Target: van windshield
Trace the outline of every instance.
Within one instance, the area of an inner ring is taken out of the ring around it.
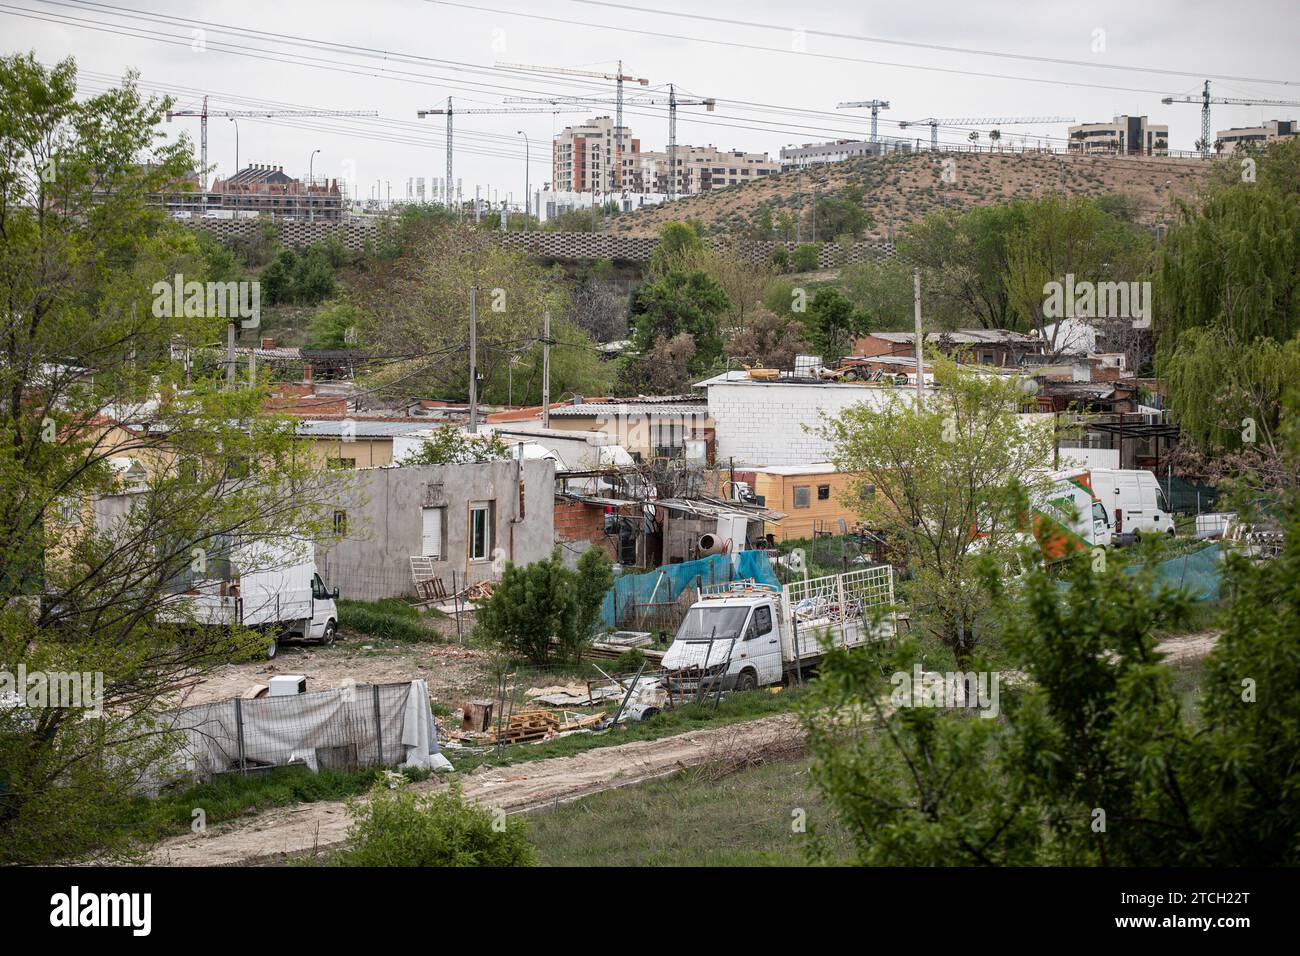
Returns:
[[[747,606],[711,606],[707,607],[693,607],[687,613],[676,635],[676,640],[688,642],[707,642],[711,639],[722,640],[739,639],[749,611]]]

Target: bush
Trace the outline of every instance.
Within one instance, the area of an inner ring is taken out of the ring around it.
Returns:
[[[381,785],[372,790],[368,803],[349,802],[349,812],[353,819],[349,832],[350,847],[333,857],[334,865],[363,867],[534,866],[537,862],[535,850],[527,839],[528,825],[520,818],[507,818],[497,827],[493,813],[465,802],[457,785],[443,792],[421,795],[404,787],[392,791]]]
[[[343,600],[338,602],[340,627],[378,638],[405,640],[421,640],[430,638],[430,632],[421,624],[418,611],[399,600],[391,599],[375,603]]]
[[[783,246],[775,246],[772,251],[769,258],[770,263],[777,272],[785,272],[789,270],[790,264],[790,255],[787,249]]]
[[[803,243],[795,249],[793,257],[793,267],[796,272],[805,272],[817,270],[818,264],[820,244]]]

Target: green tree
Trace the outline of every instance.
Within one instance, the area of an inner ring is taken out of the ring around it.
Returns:
[[[695,346],[693,370],[708,371],[723,353],[718,317],[729,307],[729,300],[720,285],[702,271],[689,273],[673,272],[635,290],[631,296],[630,311],[633,345],[638,352],[645,354],[661,339],[671,339],[684,332],[692,336]]]
[[[825,286],[817,290],[809,304],[804,318],[807,331],[825,360],[835,360],[847,353],[855,335],[865,332],[868,326],[865,316],[855,310],[851,301],[835,286]]]
[[[0,861],[29,863],[114,845],[129,833],[123,823],[135,785],[176,742],[151,724],[177,686],[256,648],[263,639],[242,629],[184,628],[187,609],[174,594],[217,567],[230,539],[309,539],[323,532],[321,477],[304,464],[290,423],[261,415],[263,388],[225,388],[223,371],[196,362],[190,374],[170,357],[176,347],[197,352],[225,336],[226,316],[187,313],[173,299],[175,276],[204,283],[211,259],[198,239],[146,200],[181,183],[192,168],[189,140],[167,143],[161,125],[170,101],[142,98],[132,74],[108,92],[78,97],[72,60],[46,68],[30,54],[0,58],[0,337],[0,579],[7,593],[0,612],[0,661],[8,671],[103,674],[102,719],[88,719],[76,708],[4,706],[0,717]],[[144,479],[125,488],[118,467],[125,458],[144,470]],[[95,502],[122,507],[112,522],[96,511]]]
[[[818,267],[818,263],[820,244],[802,243],[795,248],[792,258],[792,267],[795,272],[806,272],[815,271]]]
[[[347,301],[337,301],[326,304],[309,319],[308,330],[311,336],[311,349],[340,349],[364,347],[366,338],[365,329],[369,319],[359,307]]]
[[[912,330],[914,322],[914,294],[912,273],[906,262],[899,258],[851,263],[843,268],[840,277],[841,288],[856,310],[864,314],[873,330]]]
[[[476,615],[476,633],[515,656],[542,666],[565,658],[578,642],[576,637],[579,612],[576,575],[564,566],[557,549],[550,557],[527,565],[507,564],[489,599],[481,605]]]
[[[839,471],[853,475],[849,501],[869,528],[878,529],[897,545],[912,576],[911,589],[914,620],[945,645],[961,665],[971,660],[989,603],[980,590],[976,557],[1008,571],[1015,563],[1023,496],[1041,488],[1040,469],[1052,459],[1050,426],[1025,423],[1020,413],[1027,399],[1022,380],[974,373],[943,359],[934,358],[937,389],[918,411],[914,393],[903,388],[892,392],[879,408],[860,403],[827,422],[820,431],[834,446],[833,459]]]
[[[675,221],[664,224],[659,231],[659,240],[651,256],[649,267],[650,274],[657,278],[663,278],[672,273],[694,268],[696,258],[707,250],[707,245],[693,223],[684,221]]]
[[[471,435],[455,424],[445,423],[435,428],[433,437],[424,440],[419,448],[402,460],[403,465],[434,465],[476,463],[504,460],[511,458],[511,447],[495,432],[484,435]]]

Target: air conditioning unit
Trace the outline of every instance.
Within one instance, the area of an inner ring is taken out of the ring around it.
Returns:
[[[271,677],[268,683],[268,697],[301,695],[306,693],[307,679],[304,675],[283,675]]]

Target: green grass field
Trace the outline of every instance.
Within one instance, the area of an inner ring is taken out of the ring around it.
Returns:
[[[851,862],[851,843],[811,784],[807,759],[775,762],[741,770],[715,780],[707,768],[689,769],[671,777],[636,786],[602,792],[566,806],[529,815],[530,837],[544,866],[809,866],[811,845],[815,842],[825,849],[822,861],[839,864]],[[795,833],[796,814],[801,812],[806,831]]]

